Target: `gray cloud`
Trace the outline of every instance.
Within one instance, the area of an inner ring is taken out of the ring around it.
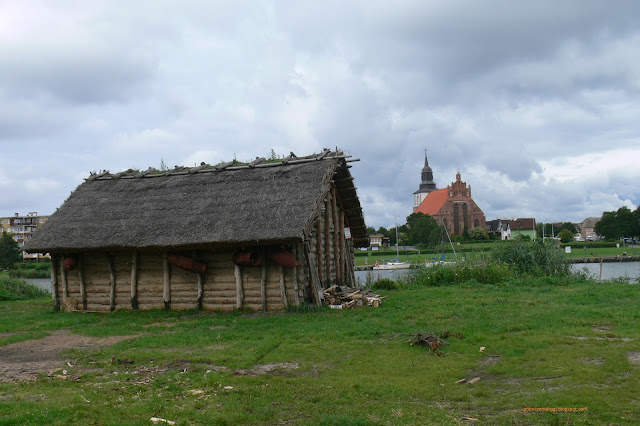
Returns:
[[[383,1],[329,3],[309,0],[291,3],[167,1],[50,4],[37,8],[20,3],[0,7],[0,12],[18,24],[0,30],[0,144],[4,152],[16,144],[31,143],[30,170],[26,170],[6,155],[0,157],[0,215],[23,211],[52,212],[90,170],[158,167],[161,157],[169,165],[267,156],[273,148],[278,155],[311,153],[326,147],[341,147],[362,160],[352,168],[369,225],[387,227],[411,214],[412,194],[418,187],[425,147],[439,187],[447,186],[459,170],[488,218],[532,215],[540,220],[576,220],[640,201],[636,183],[640,171],[616,164],[637,153],[640,111],[636,101],[639,88],[640,5],[624,1],[514,2],[510,1],[406,2],[392,5]],[[13,189],[20,180],[29,180],[30,192]]]

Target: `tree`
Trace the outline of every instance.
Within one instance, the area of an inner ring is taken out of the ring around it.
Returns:
[[[18,243],[14,240],[10,234],[3,230],[2,235],[0,239],[0,269],[4,269],[12,267],[14,263],[22,260],[22,253]]]
[[[636,236],[639,230],[638,217],[640,214],[636,211],[632,213],[628,207],[624,206],[615,211],[607,212],[603,212],[602,219],[596,223],[595,228],[596,233],[608,239],[618,239],[622,237],[627,237]]]
[[[563,229],[558,233],[558,237],[559,237],[561,242],[564,243],[569,243],[573,240],[574,234],[571,230],[567,229]]]
[[[470,229],[468,233],[471,240],[480,241],[487,240],[489,239],[487,230],[485,228],[479,227],[475,227]]]
[[[408,236],[413,244],[421,244],[427,246],[434,246],[438,244],[440,237],[440,229],[436,221],[430,216],[419,212],[417,213],[413,213],[407,217]]]

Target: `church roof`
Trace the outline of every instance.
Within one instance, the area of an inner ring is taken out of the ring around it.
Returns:
[[[415,212],[419,212],[433,216],[439,213],[448,198],[448,188],[441,189],[430,192],[420,205]]]

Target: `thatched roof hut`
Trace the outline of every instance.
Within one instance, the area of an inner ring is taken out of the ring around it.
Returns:
[[[325,150],[320,154],[303,157],[290,156],[274,162],[259,158],[248,164],[234,162],[189,168],[179,167],[167,171],[149,170],[93,174],[80,185],[25,246],[27,252],[50,252],[54,258],[52,284],[55,298],[61,287],[62,299],[68,299],[70,270],[63,265],[65,258],[75,258],[79,264],[78,297],[85,308],[91,304],[86,282],[97,285],[102,293],[106,292],[104,286],[112,287],[108,308],[113,309],[130,305],[135,309],[142,294],[136,282],[140,277],[131,270],[142,256],[147,267],[155,270],[147,278],[149,282],[162,281],[165,288],[161,301],[169,308],[176,298],[170,298],[172,279],[178,275],[176,265],[167,265],[167,258],[179,256],[210,265],[207,271],[190,277],[199,289],[191,299],[185,295],[180,305],[208,307],[202,298],[208,283],[212,286],[223,277],[233,276],[234,287],[243,287],[246,283],[237,281],[237,268],[250,270],[259,267],[234,264],[234,255],[241,251],[253,251],[265,254],[264,268],[268,268],[267,253],[276,249],[293,253],[299,266],[282,273],[299,286],[291,300],[283,299],[279,307],[305,300],[318,302],[317,289],[333,284],[353,282],[352,247],[367,246],[366,228],[361,208],[349,169],[349,157],[342,152]],[[126,284],[131,287],[131,303],[116,298]],[[248,306],[267,308],[268,300],[261,300]],[[181,291],[187,292],[189,279],[184,278]],[[160,307],[161,303],[150,301],[144,307]],[[244,307],[248,305],[237,300],[233,307]],[[268,277],[258,280],[268,287]],[[217,308],[221,304],[212,302],[209,307]],[[314,277],[318,288],[312,292]]]

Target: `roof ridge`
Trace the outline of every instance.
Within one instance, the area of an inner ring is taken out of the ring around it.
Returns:
[[[235,160],[228,162],[223,162],[216,165],[211,165],[203,162],[198,166],[191,167],[177,166],[173,169],[165,170],[158,170],[152,167],[144,171],[131,169],[113,174],[106,170],[99,172],[90,172],[90,176],[84,181],[139,178],[148,178],[161,177],[199,173],[208,173],[247,169],[269,167],[277,167],[305,163],[323,160],[338,159],[343,159],[347,162],[359,161],[359,159],[351,159],[352,156],[344,153],[345,152],[336,148],[335,152],[325,147],[321,153],[308,155],[303,157],[298,157],[291,151],[289,156],[278,161],[268,160],[263,157],[258,157],[253,161],[249,163],[239,163]]]

